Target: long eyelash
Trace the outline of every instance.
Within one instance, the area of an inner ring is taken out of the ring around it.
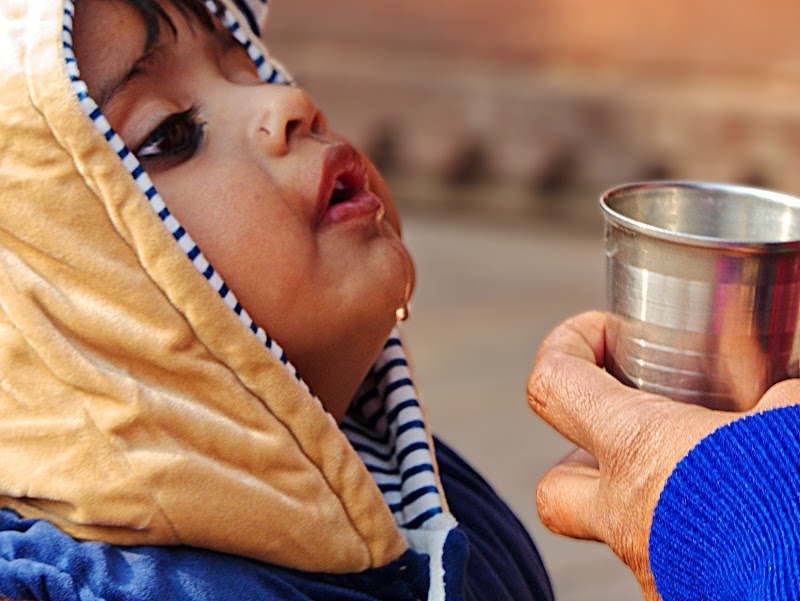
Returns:
[[[198,148],[204,136],[204,130],[206,123],[198,118],[199,108],[194,104],[188,110],[170,115],[158,124],[134,153],[140,161],[144,161],[177,156],[189,153],[184,158],[189,159]],[[177,146],[148,154],[148,150],[155,149],[171,133],[171,129],[187,124],[191,130],[185,140]]]

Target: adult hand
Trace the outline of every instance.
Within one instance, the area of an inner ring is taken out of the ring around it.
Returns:
[[[596,540],[606,543],[634,573],[647,601],[659,600],[649,563],[648,542],[654,509],[666,481],[678,462],[703,438],[718,428],[746,414],[716,411],[699,406],[677,402],[625,386],[603,370],[605,313],[580,314],[558,326],[544,341],[528,383],[528,403],[538,415],[579,447],[546,474],[537,488],[537,506],[541,520],[551,531],[575,538]],[[788,380],[772,387],[748,413],[794,404],[800,396],[800,380]]]

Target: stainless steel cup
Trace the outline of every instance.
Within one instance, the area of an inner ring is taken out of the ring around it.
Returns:
[[[607,289],[609,320],[606,333],[606,369],[624,383],[678,400],[726,410],[750,409],[772,384],[798,375],[800,296],[800,199],[770,191],[734,185],[685,182],[649,182],[623,185],[605,192],[600,198],[606,221]]]

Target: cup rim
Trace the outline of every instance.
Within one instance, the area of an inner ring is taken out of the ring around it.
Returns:
[[[704,190],[723,191],[759,197],[786,206],[796,207],[800,212],[800,198],[776,191],[745,185],[714,182],[679,180],[655,180],[624,183],[608,189],[602,193],[599,200],[606,219],[618,226],[654,238],[681,244],[709,248],[736,250],[744,252],[753,251],[776,251],[794,249],[800,249],[800,239],[776,241],[772,240],[722,238],[671,231],[661,227],[638,221],[615,210],[608,204],[612,197],[621,193],[641,189],[662,188],[666,187]]]

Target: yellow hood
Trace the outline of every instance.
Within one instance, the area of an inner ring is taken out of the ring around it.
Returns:
[[[377,486],[346,437],[294,375],[249,330],[196,269],[161,222],[111,146],[83,111],[66,72],[62,40],[63,0],[0,0],[0,182],[0,503],[27,517],[47,518],[75,537],[121,544],[185,544],[229,552],[304,570],[346,572],[380,566],[398,557],[408,546]]]

